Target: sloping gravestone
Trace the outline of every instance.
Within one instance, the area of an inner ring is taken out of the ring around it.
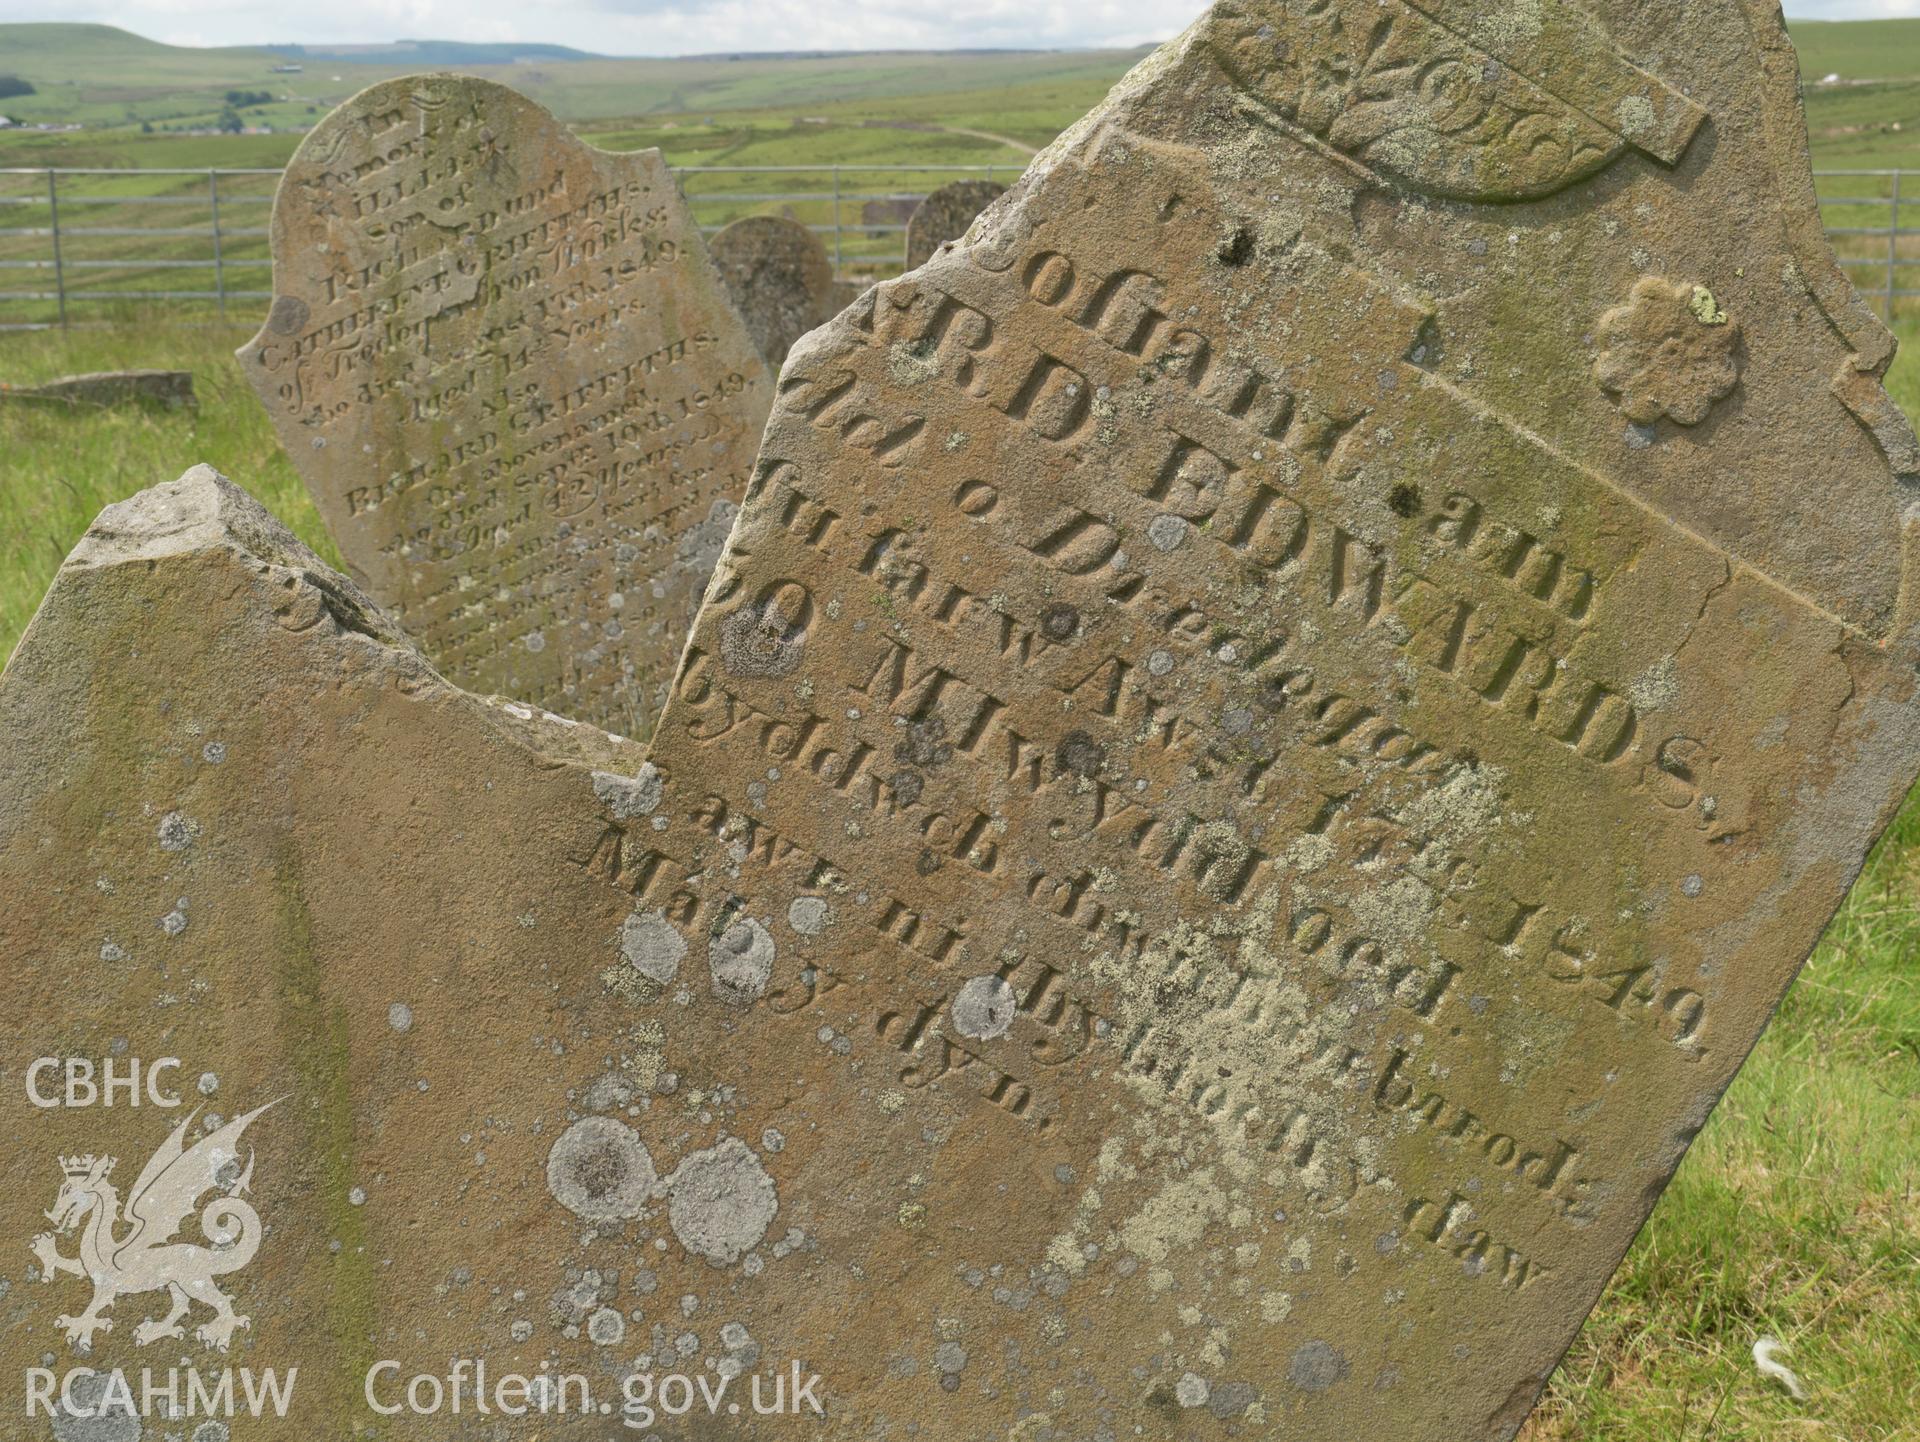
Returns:
[[[34,404],[61,404],[71,408],[150,404],[170,409],[191,408],[196,404],[193,375],[186,371],[142,369],[89,373],[65,377],[35,385],[20,387],[0,383],[0,404],[10,401]]]
[[[650,725],[742,489],[768,408],[769,380],[658,151],[614,155],[583,146],[547,112],[503,86],[464,77],[422,75],[378,84],[337,109],[301,143],[273,207],[274,301],[264,327],[240,357],[353,574],[452,679],[639,735]]]
[[[925,198],[915,210],[908,223],[905,246],[905,267],[909,270],[918,268],[934,255],[941,246],[964,237],[976,218],[1007,190],[1004,185],[986,181],[957,181],[940,187]]]
[[[765,1349],[827,1358],[843,1436],[1490,1439],[1511,1437],[1920,768],[1911,435],[1878,386],[1890,341],[1842,281],[1817,228],[1791,49],[1765,6],[1620,3],[1457,14],[1425,0],[1221,5],[1048,151],[972,240],[874,292],[790,355],[754,481],[653,744],[669,826],[629,825],[601,868],[633,892],[649,965],[685,953],[656,1004],[685,1087],[755,1097],[734,1125],[777,1127],[780,1204],[820,1250],[809,1297],[768,1289],[740,1317]]]
[[[736,307],[767,364],[776,373],[793,345],[802,335],[824,323],[836,310],[833,267],[819,238],[804,224],[784,217],[754,216],[732,222],[711,239],[710,250]]]

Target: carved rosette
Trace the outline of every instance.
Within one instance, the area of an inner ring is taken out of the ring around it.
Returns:
[[[1594,369],[1600,388],[1616,398],[1623,413],[1634,422],[1648,425],[1664,417],[1686,427],[1698,424],[1738,383],[1740,330],[1705,287],[1649,277],[1636,283],[1627,302],[1604,313],[1596,333],[1601,348]]]

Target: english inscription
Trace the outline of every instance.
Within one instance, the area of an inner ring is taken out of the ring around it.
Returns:
[[[353,572],[449,675],[474,691],[501,693],[626,734],[647,733],[745,481],[769,399],[769,381],[657,151],[615,156],[585,148],[540,108],[497,84],[453,77],[418,77],[377,85],[332,114],[305,140],[283,182],[274,212],[275,304],[242,360]]]

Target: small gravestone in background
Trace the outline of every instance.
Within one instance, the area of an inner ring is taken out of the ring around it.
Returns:
[[[1006,187],[994,182],[969,180],[950,183],[932,192],[915,210],[908,224],[905,246],[905,266],[910,271],[924,264],[943,245],[964,236],[980,213],[1006,191]]]
[[[711,253],[738,310],[768,366],[777,372],[798,337],[824,323],[837,310],[832,263],[818,237],[806,225],[786,217],[756,216],[732,222],[709,241]]]
[[[658,151],[614,155],[585,147],[544,110],[498,84],[454,76],[423,76],[381,83],[341,106],[305,138],[282,180],[273,213],[274,304],[241,359],[351,570],[445,673],[470,689],[502,693],[619,731],[640,734],[650,723],[743,486],[769,402],[770,382]]]
[[[85,373],[20,387],[0,383],[0,401],[63,404],[72,408],[149,404],[172,409],[193,408],[196,403],[192,372],[155,369]]]

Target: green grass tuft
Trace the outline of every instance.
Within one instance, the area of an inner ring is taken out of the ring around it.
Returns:
[[[200,403],[192,412],[142,406],[92,410],[0,399],[0,658],[10,653],[68,551],[103,507],[206,461],[250,491],[324,558],[337,567],[340,559],[295,470],[281,449],[266,411],[249,387],[232,352],[251,335],[251,329],[174,324],[157,318],[107,328],[0,335],[0,377],[15,387],[83,371],[144,367],[192,370]]]

